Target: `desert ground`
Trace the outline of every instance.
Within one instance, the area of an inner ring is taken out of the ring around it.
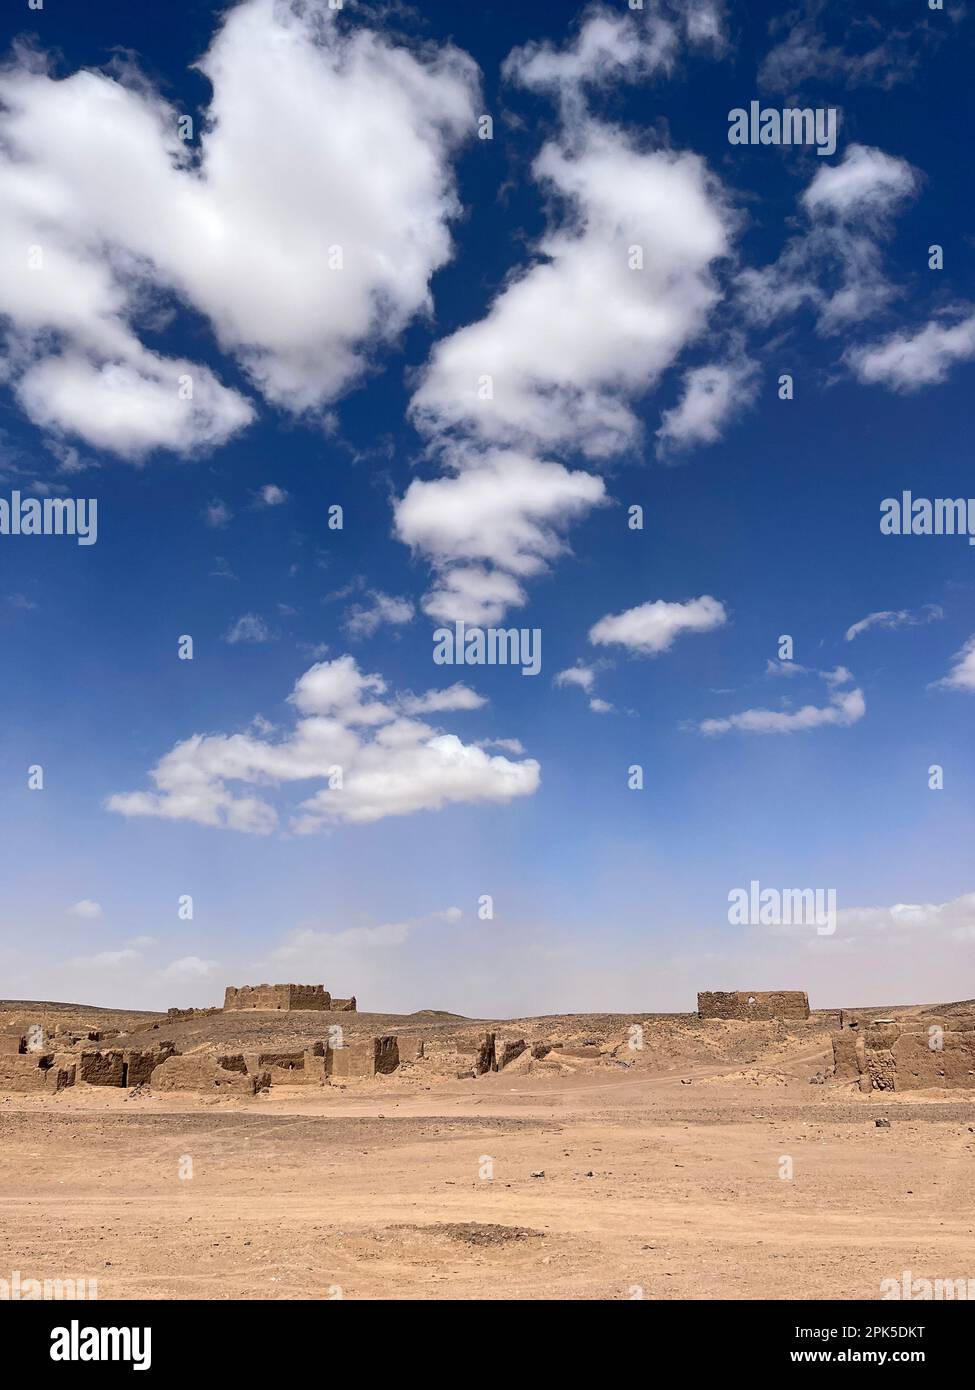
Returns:
[[[310,1046],[337,1017],[351,1030],[424,1037],[427,1056],[388,1075],[301,1086],[278,1085],[247,1098],[77,1084],[55,1094],[0,1094],[0,1276],[96,1279],[100,1299],[876,1299],[885,1277],[975,1277],[975,1089],[864,1093],[831,1075],[837,1011],[816,1011],[807,1021],[704,1021],[693,1015],[578,1015],[491,1022],[432,1012],[410,1015],[202,1014],[179,1021],[74,1006],[0,1001],[0,1027],[97,1027],[103,1038],[171,1037],[181,1052]],[[502,1070],[475,1077],[458,1075],[455,1052],[486,1031],[561,1045],[539,1058],[526,1051]],[[642,1027],[642,1047],[630,1047],[632,1024]]]

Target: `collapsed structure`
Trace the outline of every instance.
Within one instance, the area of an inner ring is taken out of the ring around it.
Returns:
[[[86,1047],[87,1038],[76,1042],[72,1050],[27,1053],[22,1036],[0,1034],[0,1092],[58,1091],[77,1084],[113,1087],[148,1086],[157,1091],[198,1091],[250,1097],[275,1085],[329,1085],[330,1081],[386,1075],[424,1059],[426,1040],[415,1035],[372,1035],[343,1040],[322,1040],[296,1051],[220,1054],[200,1049],[181,1054],[171,1040],[140,1048]],[[476,1076],[500,1070],[526,1050],[525,1039],[509,1040],[496,1047],[495,1033],[489,1033],[456,1052],[457,1076]]]
[[[961,1015],[952,1017],[918,1017],[907,1020],[876,1020],[864,1027],[857,1018],[844,1019],[844,1026],[833,1035],[834,1075],[837,1080],[857,1082],[861,1093],[939,1088],[975,1088],[975,1016]]]
[[[323,985],[275,984],[259,984],[225,988],[224,1012],[246,1010],[289,1011],[356,1011],[356,1001],[354,997],[347,999],[333,999]]]
[[[743,1020],[808,1019],[810,1015],[808,996],[804,991],[735,991],[731,992],[698,992],[698,1015],[703,1019]]]

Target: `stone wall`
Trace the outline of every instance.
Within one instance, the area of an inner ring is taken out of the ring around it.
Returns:
[[[845,1029],[833,1035],[834,1075],[839,1081],[856,1081],[862,1093],[940,1088],[975,1089],[975,1021],[968,1019],[916,1019]]]
[[[739,1020],[807,1019],[809,1015],[808,995],[802,991],[736,991],[732,992],[702,992],[698,994],[698,1013],[701,1018]]]
[[[394,1035],[356,1039],[348,1042],[341,1048],[328,1047],[326,1058],[326,1069],[329,1076],[336,1078],[371,1076],[390,1073],[399,1066],[398,1040]]]
[[[331,997],[322,985],[270,984],[262,984],[254,986],[227,987],[225,992],[224,1011],[257,1010],[280,1011],[305,1010],[328,1011],[331,1007]]]

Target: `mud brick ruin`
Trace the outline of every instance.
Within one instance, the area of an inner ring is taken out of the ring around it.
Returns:
[[[861,1092],[975,1087],[975,1016],[961,1015],[953,1017],[922,1017],[897,1021],[876,1020],[864,1027],[854,1016],[833,1036],[834,1072],[836,1079],[857,1082]]]
[[[699,1016],[703,1019],[742,1020],[748,1021],[763,1020],[809,1019],[810,1014],[808,996],[804,991],[779,991],[763,992],[736,991],[732,992],[701,992],[697,995]]]
[[[480,1033],[475,1026],[443,1038],[412,1025],[401,1034],[364,1034],[355,1031],[358,1019],[340,1027],[322,1017],[319,1040],[294,1044],[287,1050],[218,1053],[215,1045],[193,1040],[185,1054],[157,1029],[221,1012],[210,1010],[170,1010],[167,1020],[138,1025],[139,1046],[130,1046],[130,1034],[107,1036],[92,1029],[57,1027],[49,1037],[39,1023],[0,1034],[0,1092],[56,1093],[74,1085],[120,1088],[148,1087],[157,1092],[192,1092],[250,1099],[277,1086],[343,1087],[349,1080],[391,1076],[396,1071],[432,1067],[433,1074],[475,1078],[548,1056],[597,1060],[616,1053],[598,1036],[529,1041],[510,1029]],[[814,1023],[830,1032],[834,1061],[832,1079],[839,1085],[855,1083],[861,1092],[975,1087],[975,1017],[968,1005],[944,1006],[941,1016],[918,1013],[905,1018],[868,1018],[846,1009],[830,1022],[818,1016]],[[761,1023],[811,1019],[805,991],[739,992],[700,992],[698,1006],[700,1019]],[[356,999],[334,1000],[322,985],[285,985],[227,987],[225,1007],[231,1012],[307,1010],[319,1014],[356,1011]]]
[[[223,1011],[246,1010],[290,1011],[299,1010],[329,1011],[332,1006],[331,996],[322,985],[271,984],[262,984],[254,986],[226,987]]]

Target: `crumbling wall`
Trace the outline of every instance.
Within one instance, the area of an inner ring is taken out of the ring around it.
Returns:
[[[333,998],[331,1001],[331,1010],[334,1012],[357,1012],[357,1002],[355,996],[347,999],[339,999]]]
[[[698,1013],[701,1018],[738,1020],[807,1019],[809,1015],[808,995],[803,991],[735,991],[731,992],[698,992]]]
[[[253,1009],[282,1011],[305,1010],[328,1011],[331,1006],[331,996],[322,985],[262,984],[254,986],[227,987],[225,992],[224,1011],[236,1011]]]
[[[80,1055],[80,1065],[79,1080],[90,1085],[113,1086],[123,1086],[125,1076],[125,1063],[123,1050],[83,1050]]]
[[[42,1091],[47,1087],[47,1068],[39,1065],[39,1054],[0,1055],[0,1092],[16,1092],[20,1093]],[[47,1058],[48,1063],[54,1059]]]
[[[175,1053],[175,1045],[170,1041],[158,1043],[149,1048],[141,1049],[126,1049],[123,1054],[124,1066],[123,1079],[120,1084],[127,1086],[133,1086],[150,1083],[151,1075],[155,1067]]]
[[[45,1086],[56,1093],[75,1084],[77,1076],[77,1059],[74,1053],[56,1053],[51,1064],[45,1071]]]
[[[327,1051],[326,1066],[328,1075],[337,1078],[358,1077],[392,1073],[399,1065],[398,1039],[394,1036],[385,1036],[362,1038],[347,1041],[341,1048],[329,1047]]]
[[[833,1035],[834,1075],[839,1081],[857,1080],[862,1093],[938,1088],[975,1088],[975,1030],[957,1030],[951,1027],[952,1019],[923,1020],[923,1027],[918,1028],[919,1019],[844,1030]]]
[[[253,1096],[257,1090],[266,1089],[271,1083],[268,1072],[251,1073],[228,1069],[218,1065],[214,1056],[205,1052],[171,1056],[153,1068],[150,1084],[153,1090],[211,1092],[215,1090],[223,1093]]]
[[[407,1063],[412,1063],[423,1059],[425,1043],[422,1037],[414,1035],[402,1035],[397,1035],[397,1045],[400,1064]]]
[[[524,1038],[513,1040],[495,1041],[495,1070],[500,1071],[524,1052],[528,1045]]]

